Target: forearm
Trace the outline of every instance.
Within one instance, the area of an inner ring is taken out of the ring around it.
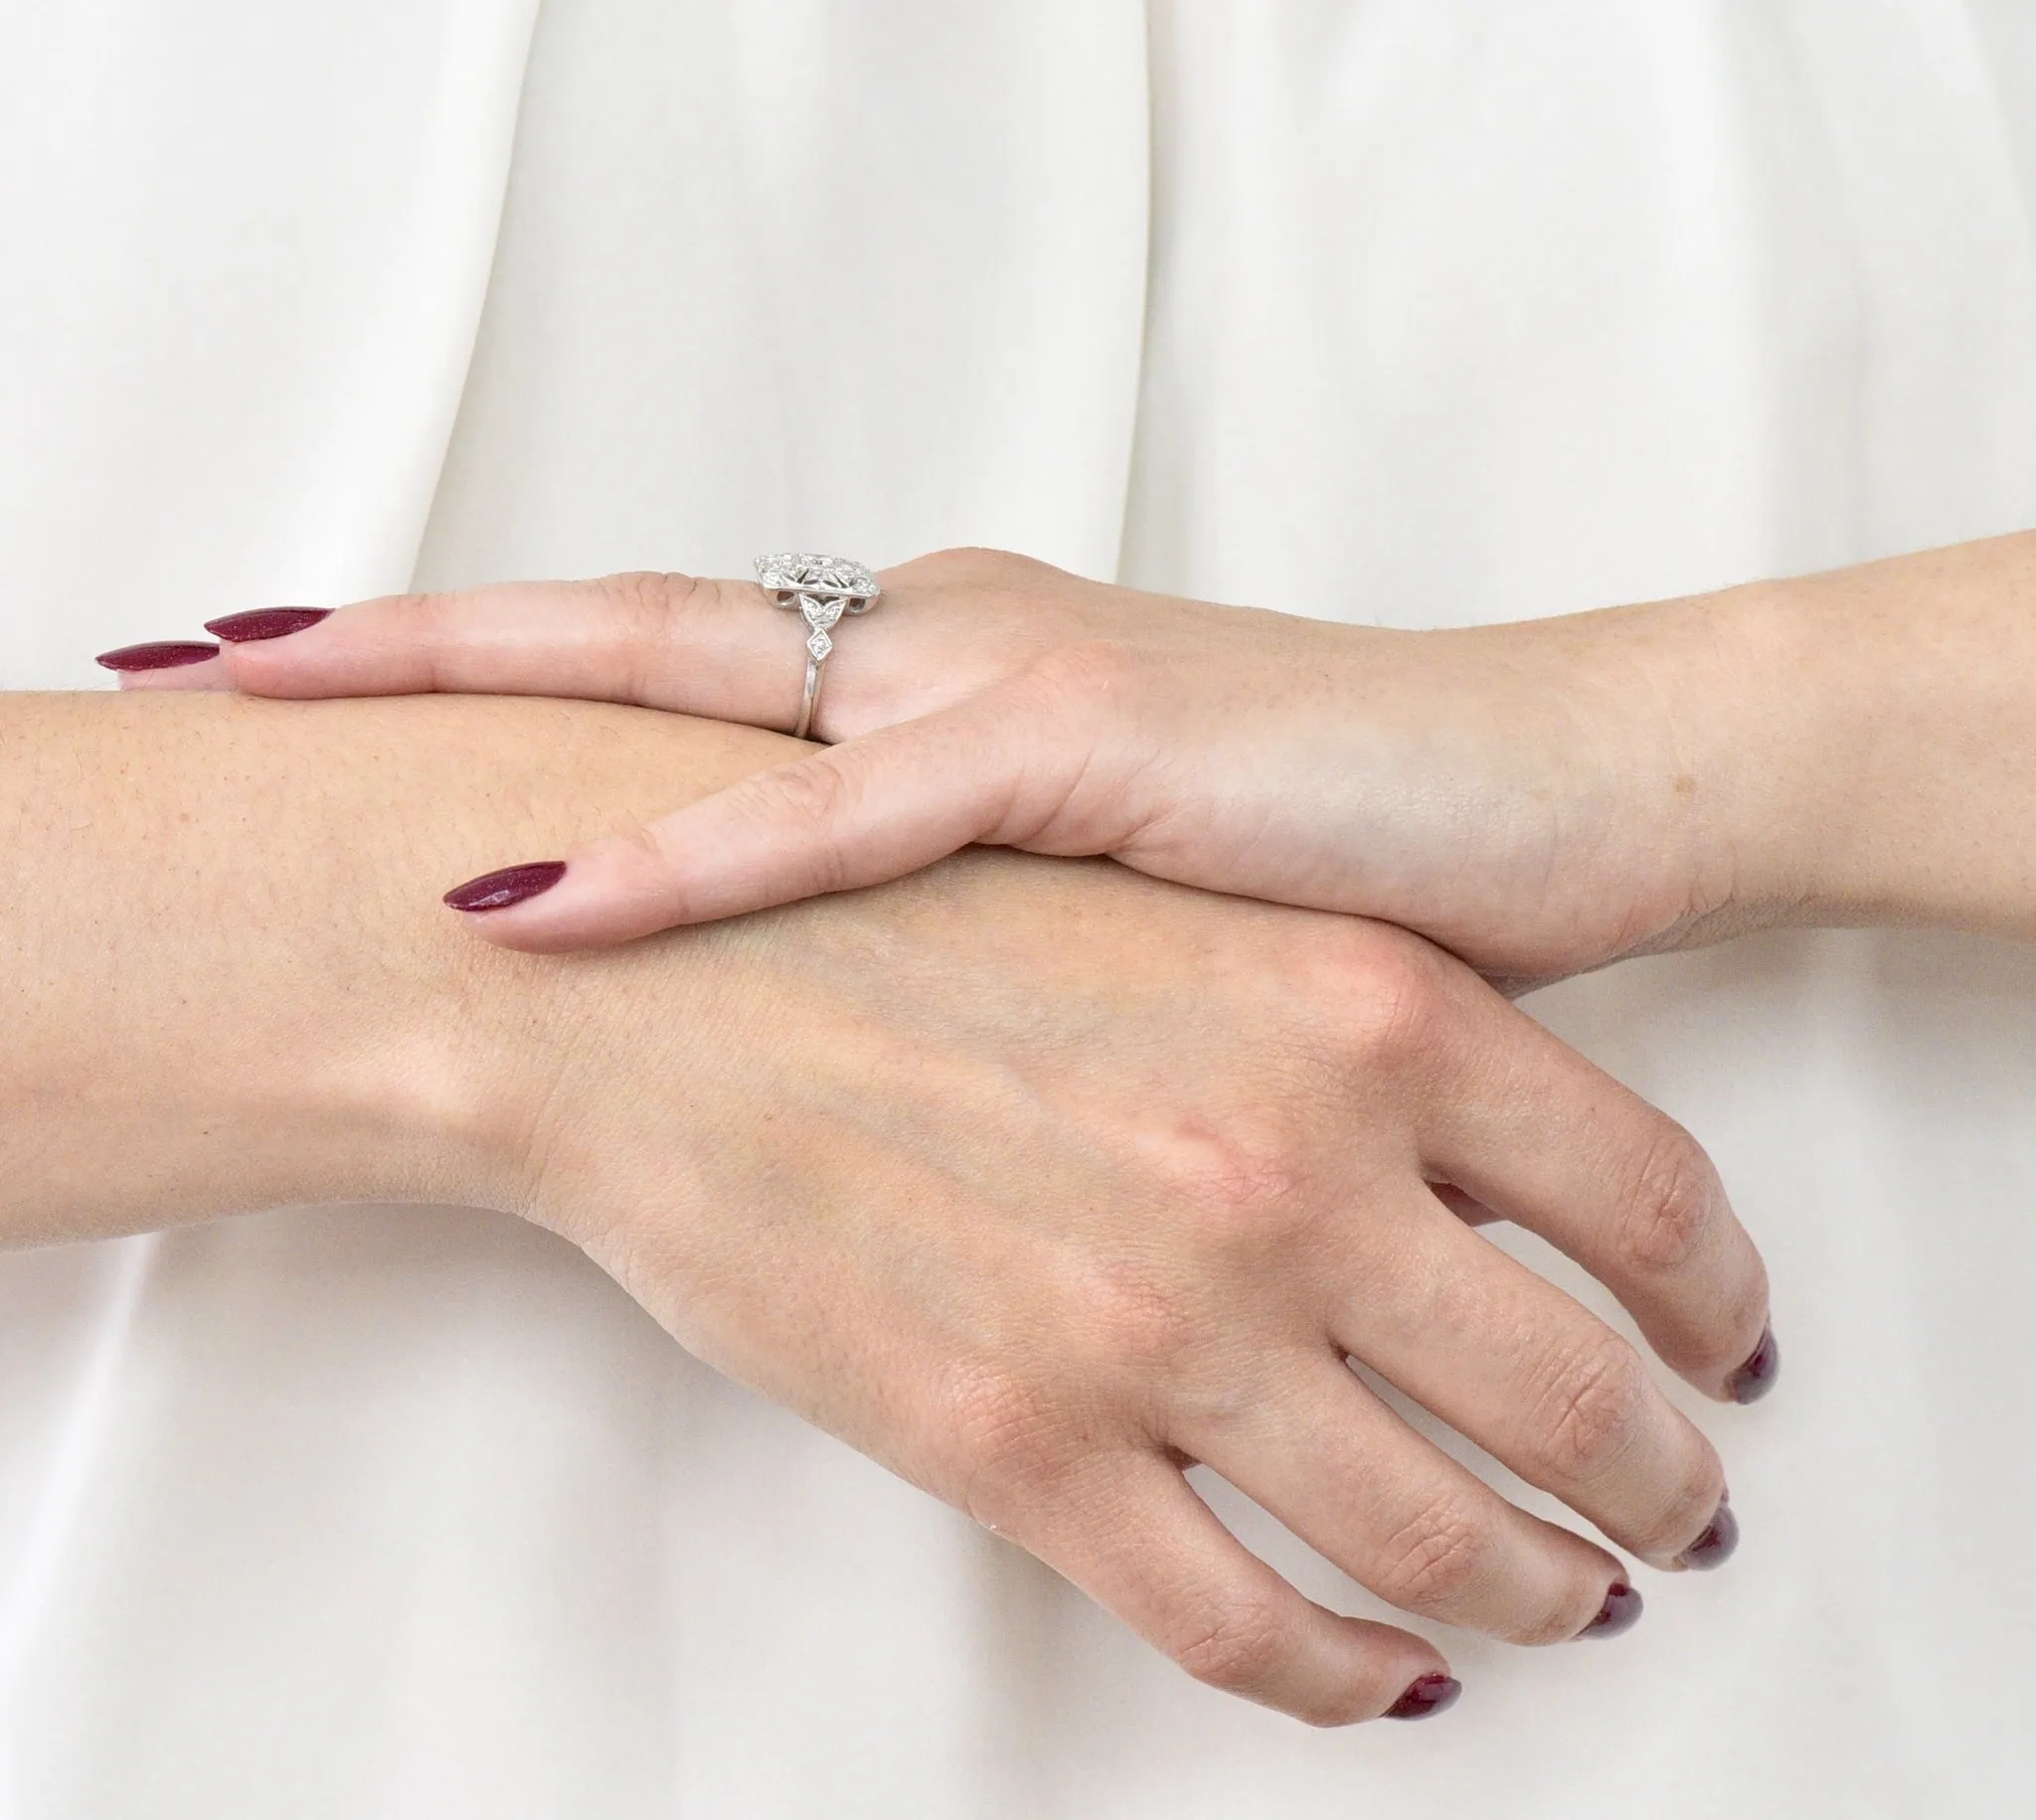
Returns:
[[[565,1041],[570,973],[472,940],[435,902],[444,887],[507,856],[548,851],[767,763],[784,745],[766,735],[605,706],[445,698],[278,706],[222,696],[0,696],[0,1242],[109,1234],[263,1206],[353,1198],[501,1200],[548,1041]]]
[[[1929,923],[2036,937],[2036,533],[1907,557],[1716,597],[1712,617],[1730,654],[1731,698],[1716,705],[1709,750],[1730,813],[1718,824],[1726,846],[1715,862],[1750,920],[1831,923]],[[1706,705],[1686,702],[1683,713],[1694,722]]]

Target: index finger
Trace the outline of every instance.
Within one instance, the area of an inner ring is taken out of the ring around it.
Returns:
[[[294,698],[420,693],[531,694],[607,701],[787,731],[797,720],[803,683],[805,626],[755,582],[645,572],[583,581],[504,583],[451,592],[393,595],[339,608],[268,608],[210,621],[234,685],[250,694]],[[923,586],[887,587],[875,617],[836,639],[814,732],[832,740],[944,704],[1006,670],[1010,662],[994,629],[977,622],[958,647]],[[925,661],[930,636],[941,643],[939,662]]]
[[[1712,1161],[1690,1133],[1482,985],[1452,969],[1440,969],[1461,1016],[1443,1021],[1458,1081],[1469,1090],[1440,1097],[1428,1111],[1424,1145],[1431,1168],[1481,1205],[1535,1233],[1584,1267],[1619,1299],[1665,1364],[1713,1398],[1751,1403],[1774,1384],[1780,1363],[1769,1321],[1769,1283],[1760,1252],[1736,1215]]]

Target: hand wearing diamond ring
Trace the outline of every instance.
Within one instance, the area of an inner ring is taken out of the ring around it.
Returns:
[[[971,841],[1115,860],[1184,884],[1402,922],[1514,986],[1777,922],[1936,922],[2036,935],[2018,836],[2027,721],[2036,711],[2036,631],[2023,603],[2036,579],[2036,537],[2022,535],[1806,579],[1520,624],[1409,633],[1139,593],[990,551],[943,552],[884,573],[885,610],[834,652],[810,731],[832,745],[545,866],[549,887],[473,919],[488,940],[538,951],[590,946],[900,876]],[[799,687],[769,595],[754,583],[634,575],[318,608],[267,609],[218,622],[225,656],[123,678],[142,687],[219,687],[302,697],[439,690],[591,696],[780,729],[796,723]]]

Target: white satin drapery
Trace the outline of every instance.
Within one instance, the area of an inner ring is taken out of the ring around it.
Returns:
[[[0,685],[85,685],[92,651],[239,607],[495,576],[741,565],[759,548],[834,543],[877,561],[972,540],[1198,593],[1401,624],[1460,622],[1663,593],[2036,522],[2036,13],[1954,0],[1549,0],[1531,10],[1444,0],[1062,0],[1016,8],[970,0],[378,0],[278,8],[245,0],[8,0],[0,18]],[[18,1815],[1156,1815],[1877,1816],[2018,1808],[2036,1581],[2016,1538],[2035,1496],[2023,1300],[2036,1275],[2036,963],[1977,941],[1780,937],[1575,983],[1535,1009],[1708,1140],[1774,1267],[1787,1381],[1758,1411],[1699,1412],[1725,1450],[1748,1540],[1726,1573],[1648,1587],[1646,1624],[1613,1647],[1530,1655],[1451,1636],[1465,1702],[1437,1726],[1320,1736],[1194,1688],[1026,1560],[687,1361],[575,1253],[505,1220],[410,1209],[285,1216],[0,1264],[0,1798]],[[1221,1509],[1316,1592],[1365,1601],[1218,1486]]]

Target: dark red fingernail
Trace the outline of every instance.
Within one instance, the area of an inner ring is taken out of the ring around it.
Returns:
[[[1600,1611],[1575,1639],[1615,1637],[1632,1628],[1640,1618],[1644,1605],[1641,1595],[1630,1585],[1618,1581],[1610,1588]]]
[[[106,669],[121,673],[145,672],[195,664],[217,656],[220,648],[217,644],[201,641],[164,641],[127,646],[99,654],[94,661]]]
[[[1736,1551],[1740,1538],[1739,1527],[1728,1500],[1721,1502],[1710,1524],[1698,1538],[1676,1558],[1679,1566],[1696,1571],[1708,1571],[1722,1566]]]
[[[1780,1359],[1779,1347],[1771,1326],[1765,1328],[1759,1344],[1753,1353],[1728,1381],[1727,1388],[1732,1400],[1741,1405],[1749,1405],[1758,1401],[1772,1390],[1779,1377]]]
[[[226,641],[236,643],[262,641],[280,637],[305,629],[329,616],[332,609],[299,607],[278,607],[240,612],[205,622],[205,628]]]
[[[1382,1717],[1394,1720],[1420,1720],[1439,1714],[1453,1705],[1462,1691],[1461,1684],[1449,1675],[1433,1674],[1417,1679]]]
[[[549,861],[521,865],[492,872],[469,881],[446,894],[442,902],[450,908],[468,913],[501,910],[523,903],[551,889],[563,878],[567,870],[566,862]]]

